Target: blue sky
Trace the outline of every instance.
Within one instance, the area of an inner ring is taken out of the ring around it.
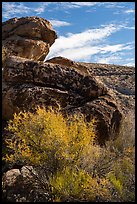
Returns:
[[[57,33],[58,37],[53,45],[51,46],[50,51],[46,59],[49,59],[56,56],[61,56],[75,61],[99,63],[112,64],[124,65],[131,66],[135,66],[135,2],[2,2],[2,21],[5,21],[11,18],[15,17],[38,16],[50,21]]]

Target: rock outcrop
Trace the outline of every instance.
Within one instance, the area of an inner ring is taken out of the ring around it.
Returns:
[[[71,106],[75,106],[77,107],[84,104],[85,102],[94,100],[100,96],[107,94],[107,89],[103,85],[98,83],[93,77],[89,76],[85,76],[81,74],[74,69],[66,66],[51,64],[53,63],[47,63],[39,62],[13,56],[10,56],[6,61],[4,70],[3,71],[3,78],[5,86],[3,84],[3,118],[8,119],[12,118],[13,114],[17,109],[21,110],[23,108],[26,110],[37,104],[52,105],[59,103],[63,109]]]
[[[37,178],[37,174],[35,170],[34,170],[32,166],[24,166],[20,169],[12,169],[8,171],[4,174],[2,179],[3,191],[3,201],[7,202],[50,202],[52,201],[51,198],[49,191],[45,192],[46,191],[45,186],[46,188],[46,182],[44,186],[44,180],[43,183],[38,179]]]
[[[48,62],[56,64],[65,65],[65,66],[73,68],[80,72],[80,73],[85,74],[89,74],[89,72],[87,68],[85,67],[87,66],[82,65],[82,66],[76,62],[73,61],[64,57],[58,56],[60,57],[55,57],[51,59],[45,61]]]
[[[49,47],[54,43],[56,36],[55,31],[53,31],[49,22],[43,19],[36,17],[28,17],[19,19],[15,18],[3,23],[3,45],[10,50],[9,54],[4,63],[2,93],[2,116],[4,120],[8,120],[12,118],[14,113],[23,110],[32,110],[36,105],[53,106],[60,106],[62,111],[69,114],[80,113],[84,113],[88,121],[93,117],[96,117],[98,121],[97,126],[99,143],[102,144],[111,137],[113,131],[118,131],[120,123],[122,117],[122,113],[114,97],[109,92],[105,85],[92,75],[86,67],[86,66],[72,61],[66,58],[58,57],[42,62],[42,61],[48,52]],[[39,47],[39,42],[48,47],[48,49]],[[31,45],[35,45],[34,47],[29,45],[32,41]]]
[[[24,18],[14,18],[7,21],[2,24],[2,47],[3,45],[7,49],[11,56],[12,55],[30,59],[43,61],[49,52],[50,47],[54,42],[57,37],[56,33],[55,32],[52,28],[52,26],[49,21],[46,20],[38,17],[28,17]]]
[[[118,128],[122,116],[112,96],[108,93],[107,88],[100,83],[93,77],[89,75],[85,75],[76,70],[71,67],[66,66],[52,63],[45,62],[39,62],[18,57],[10,56],[6,61],[4,70],[3,71],[3,80],[5,84],[3,87],[3,119],[7,120],[12,118],[14,113],[23,110],[30,110],[37,105],[52,106],[57,107],[59,104],[64,112],[71,114],[81,112],[86,115],[87,119],[94,115],[99,121],[97,126],[98,130],[99,139],[100,143],[110,137],[111,133],[112,126]]]

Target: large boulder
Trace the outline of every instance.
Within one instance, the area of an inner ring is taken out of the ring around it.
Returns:
[[[113,98],[109,93],[106,87],[96,79],[90,75],[80,73],[79,70],[63,65],[45,62],[39,62],[22,58],[20,57],[11,56],[7,58],[3,72],[3,80],[5,85],[3,85],[3,99],[2,104],[3,110],[2,115],[4,120],[8,120],[12,118],[14,113],[23,110],[30,110],[37,105],[52,106],[56,107],[61,105],[62,111],[71,114],[78,113],[82,113],[86,115],[87,119],[93,116],[97,117],[98,121],[98,135],[100,143],[102,143],[111,136],[111,130],[115,125],[115,130],[119,130],[118,129],[120,122],[122,116],[118,106]]]
[[[18,110],[24,109],[28,109],[37,104],[54,105],[58,103],[64,108],[64,107],[72,105],[75,106],[79,106],[86,102],[94,99],[98,97],[107,93],[107,89],[103,85],[98,83],[93,77],[89,76],[85,76],[81,74],[72,68],[68,68],[67,66],[55,65],[51,63],[45,63],[29,60],[22,58],[12,56],[7,58],[3,72],[3,119],[8,119],[12,118],[14,112]]]
[[[39,17],[25,17],[21,18],[13,18],[5,22],[3,22],[2,27],[2,46],[6,48],[8,53],[10,53],[10,55],[20,56],[21,57],[30,59],[43,61],[49,52],[49,50],[50,46],[54,43],[57,36],[55,32],[52,28],[52,26],[49,21]]]

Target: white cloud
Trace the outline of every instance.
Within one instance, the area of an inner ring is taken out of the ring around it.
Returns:
[[[57,27],[66,26],[70,26],[71,24],[71,23],[63,21],[57,20],[49,20],[51,23],[53,27]]]
[[[51,46],[49,55],[47,57],[48,59],[59,55],[70,58],[74,60],[79,60],[90,56],[91,55],[96,54],[99,52],[107,52],[112,50],[113,48],[113,51],[120,49],[121,49],[120,45],[115,46],[111,46],[105,47],[104,45],[104,50],[102,46],[96,46],[97,44],[101,42],[113,33],[122,28],[118,25],[110,24],[109,25],[103,26],[99,28],[95,29],[89,29],[83,32],[74,34],[70,33],[65,37],[66,36],[61,36],[57,39],[56,39],[55,43]]]
[[[112,23],[107,25],[103,25],[98,28],[90,29],[84,31],[80,33],[68,33],[64,36],[60,36],[51,47],[47,59],[57,56],[63,56],[77,61],[89,61],[96,58],[96,56],[100,56],[100,61],[108,63],[112,62],[121,62],[122,56],[118,56],[117,54],[123,53],[128,50],[131,54],[133,49],[135,49],[133,44],[120,44],[120,42],[116,44],[109,43],[108,38],[110,36],[114,33],[122,29],[132,30],[134,30],[135,26],[126,21],[123,23],[119,21],[120,26]],[[3,16],[5,18],[11,18],[17,16],[30,15],[35,13],[36,15],[44,12],[46,8],[49,10],[55,10],[64,9],[64,13],[70,11],[69,8],[81,8],[83,7],[89,10],[86,11],[96,10],[97,6],[101,6],[107,8],[119,8],[119,12],[127,14],[131,14],[136,11],[130,7],[125,7],[125,4],[117,2],[58,2],[37,2],[33,3],[31,8],[28,3],[22,2],[3,2],[2,6]],[[51,19],[50,21],[53,27],[70,26],[72,24],[69,22],[63,21],[63,19],[59,20],[55,19]],[[131,62],[130,59],[127,63],[132,63]],[[125,61],[121,63],[126,63],[126,61]],[[54,4],[54,6],[51,5]]]
[[[100,52],[100,48],[95,46],[96,47],[86,46],[88,47],[82,46],[84,47],[74,48],[76,47],[69,49],[63,50],[56,55],[56,56],[60,56],[68,58],[72,60],[81,61],[86,61],[90,59],[91,55],[94,55]]]
[[[122,12],[129,14],[130,13],[135,13],[135,10],[133,9],[129,9]]]
[[[127,66],[135,67],[135,63],[130,62],[122,65]]]
[[[40,14],[44,12],[45,11],[45,7],[43,6],[41,6],[33,10],[38,14]]]
[[[3,11],[3,17],[6,18],[11,18],[16,16],[14,15],[21,14],[28,14],[26,13],[30,12],[31,9],[23,4],[24,3],[15,4],[15,2],[3,2],[3,6],[2,4],[3,8],[2,7]]]
[[[79,8],[84,6],[87,7],[95,6],[98,2],[60,2],[61,6],[63,6],[65,8]]]
[[[49,4],[45,4],[47,3],[45,2],[38,4],[38,2],[35,3],[37,3],[37,8],[36,5],[36,4],[33,4],[35,7],[30,7],[25,5],[21,2],[22,3],[18,2],[3,2],[2,7],[2,14],[3,18],[10,19],[8,18],[12,18],[16,16],[28,15],[29,14],[35,13],[36,15],[39,14],[43,13],[45,11],[45,7]]]
[[[131,27],[126,26],[123,28],[131,30],[135,30],[135,26],[129,26]]]
[[[97,4],[97,2],[71,2],[72,5],[75,6],[79,7],[84,6],[89,6],[87,7],[92,6],[93,6]]]
[[[124,50],[132,50],[133,48],[133,46],[131,45],[127,45],[129,44],[125,45],[127,44],[118,44],[114,45],[106,45],[106,46],[101,48],[103,54],[104,53],[110,52],[113,53],[118,52]]]
[[[62,7],[67,8],[76,8],[87,7],[102,6],[106,8],[124,8],[125,6],[124,7],[123,2],[58,2],[60,3]]]
[[[104,25],[100,26],[100,28],[93,29],[89,29],[83,32],[74,34],[73,33],[69,33],[65,36],[60,36],[51,47],[48,55],[45,60],[49,59],[53,57],[61,56],[76,61],[81,61],[85,62],[92,61],[96,59],[98,63],[111,63],[118,64],[125,63],[125,60],[123,63],[122,60],[125,56],[122,57],[121,53],[134,50],[134,43],[132,42],[130,43],[109,44],[107,38],[114,33],[120,30],[125,28],[124,26],[112,24],[108,24],[110,25]],[[127,63],[131,62],[130,59]],[[99,56],[99,59],[96,57]],[[106,56],[108,57],[103,57]]]
[[[131,66],[135,66],[135,59],[133,58],[133,53],[132,55],[130,51],[130,53],[126,51],[127,52],[123,52],[123,50],[122,50],[118,52],[111,53],[111,55],[108,53],[103,54],[105,55],[97,55],[94,57],[94,61],[97,63],[108,64],[116,64],[126,66],[124,65]],[[131,44],[133,43],[129,43],[127,44]],[[123,43],[123,47],[124,49],[124,45]],[[131,55],[132,57],[128,57]]]
[[[51,56],[49,55],[48,59],[56,56],[60,56],[68,58],[72,60],[81,61],[90,61],[93,56],[97,54],[101,56],[103,56],[107,54],[108,56],[108,54],[112,56],[112,55],[114,56],[115,52],[117,54],[119,53],[117,52],[122,52],[124,50],[129,50],[133,49],[133,47],[129,45],[121,44],[118,44],[114,45],[104,45],[92,46],[94,45],[86,46],[82,46],[78,48],[76,47],[71,48],[67,49],[63,49],[59,52],[58,52],[53,56]],[[115,56],[115,57],[109,57],[104,59],[104,58],[99,61],[101,63],[109,63],[113,58],[113,62],[115,58],[115,63],[117,58],[118,59],[120,58],[118,57]]]
[[[97,63],[108,64],[114,64],[119,62],[122,58],[119,56],[112,55],[108,57],[99,57],[97,61]]]
[[[122,4],[125,2],[101,2],[100,5],[104,5],[105,8],[123,8],[126,6]]]
[[[37,2],[34,2],[33,5],[35,5],[35,7],[33,7],[32,6],[31,11],[35,13],[36,11],[36,14],[40,14],[46,11],[44,10],[49,7],[47,6],[51,4],[50,2],[39,2],[41,3]],[[37,3],[38,4],[36,4],[36,3]],[[37,8],[36,6],[37,5]]]
[[[135,14],[135,10],[133,9],[127,9],[129,10],[121,9],[123,10],[118,10],[112,13],[115,14],[119,14],[117,15],[121,14],[125,14],[123,15],[128,14]]]

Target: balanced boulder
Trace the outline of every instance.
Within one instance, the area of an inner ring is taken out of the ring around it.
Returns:
[[[30,59],[43,61],[49,52],[49,50],[50,46],[54,43],[56,38],[57,38],[56,32],[52,29],[52,26],[49,21],[39,17],[24,17],[22,18],[13,18],[7,21],[2,24],[2,46],[4,46],[8,51],[10,55],[13,55],[21,57]]]

